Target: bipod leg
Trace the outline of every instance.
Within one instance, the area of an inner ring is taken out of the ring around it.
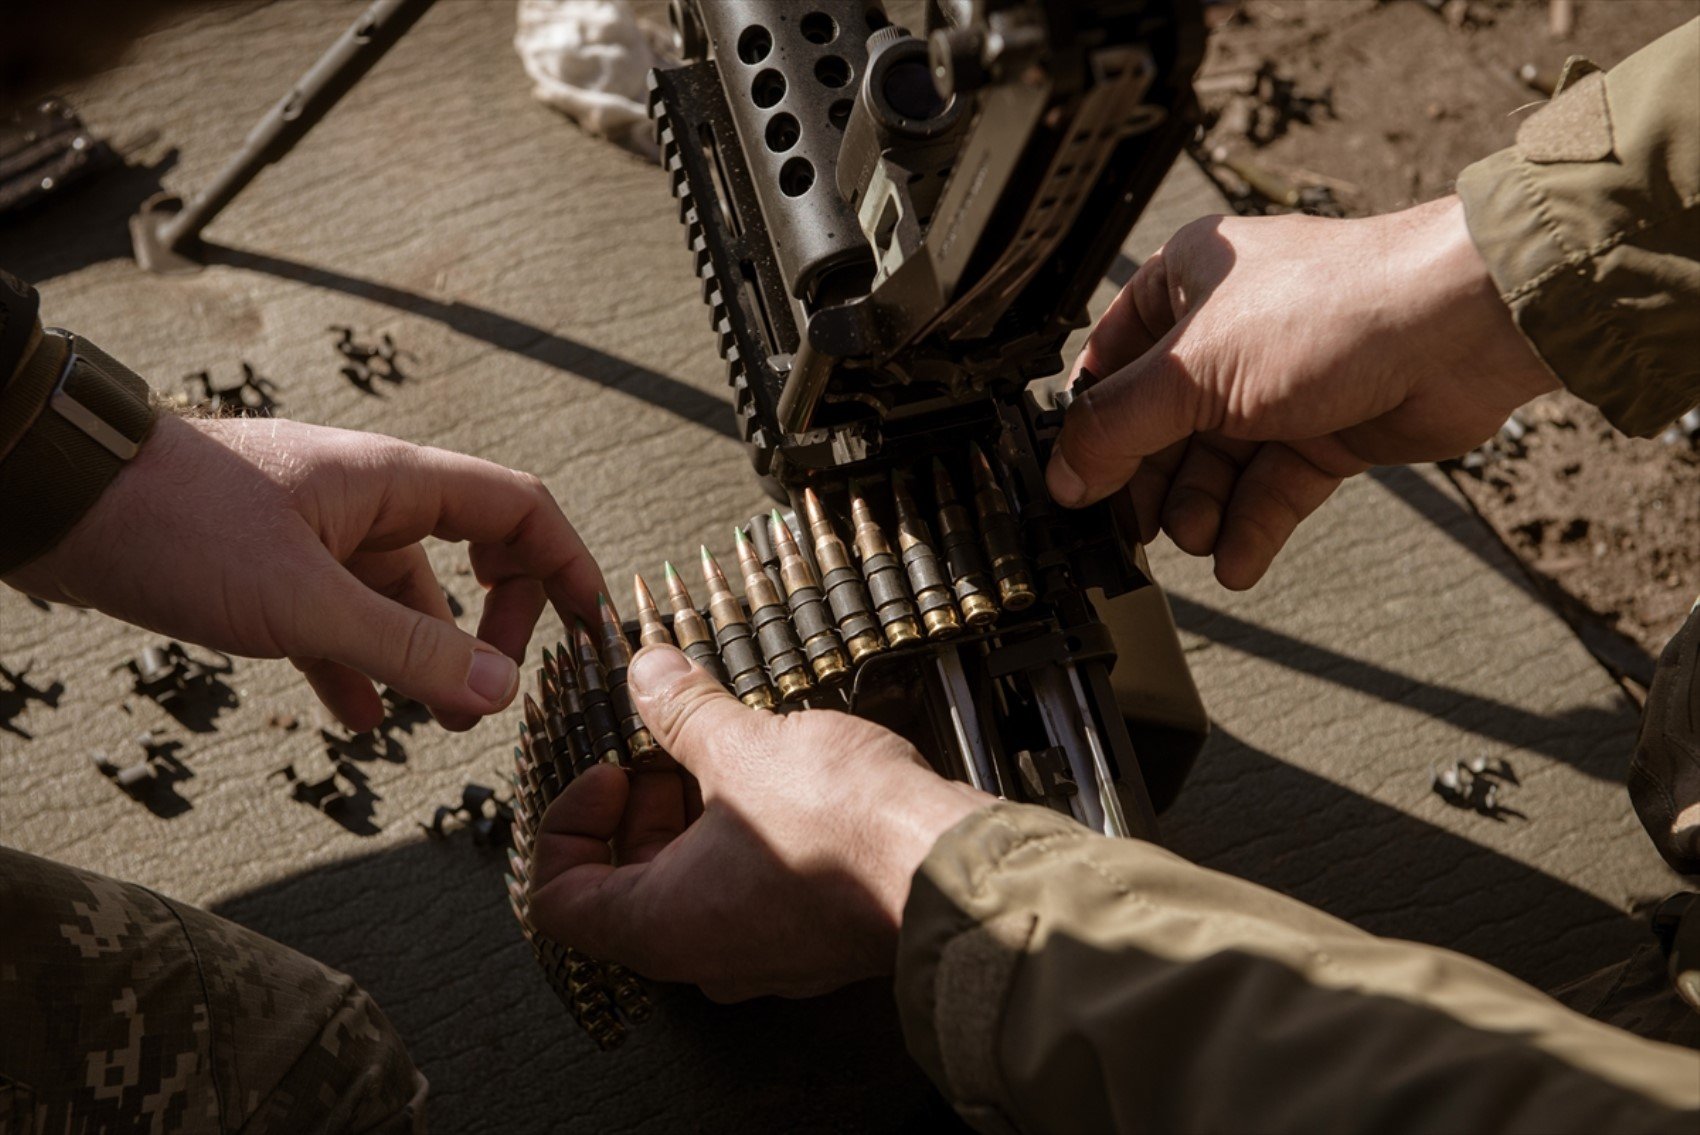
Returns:
[[[263,168],[285,156],[431,7],[436,0],[374,0],[354,22],[249,133],[240,150],[223,166],[210,185],[186,202],[177,195],[162,193],[149,198],[129,221],[135,257],[144,270],[169,274],[199,271],[200,234]]]

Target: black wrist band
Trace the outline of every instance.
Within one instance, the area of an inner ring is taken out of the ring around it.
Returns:
[[[27,350],[35,331],[39,305],[39,299],[35,289],[0,268],[0,390],[4,390]]]
[[[125,464],[134,457],[153,424],[155,413],[144,381],[83,338],[58,329],[49,329],[7,387],[0,422],[18,433],[8,453],[0,440],[0,574],[5,574],[47,552],[79,521]]]

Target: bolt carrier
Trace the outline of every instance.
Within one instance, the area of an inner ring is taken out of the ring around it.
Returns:
[[[735,545],[743,578],[746,601],[750,610],[750,621],[767,668],[784,701],[795,701],[807,696],[813,687],[807,660],[795,629],[791,624],[788,608],[742,528],[735,529]]]
[[[921,641],[921,633],[906,577],[883,532],[878,526],[866,501],[860,493],[852,493],[851,505],[855,545],[875,611],[888,643],[894,648]]]
[[[764,671],[750,624],[737,597],[731,590],[722,571],[705,545],[701,550],[701,567],[709,592],[709,610],[722,660],[729,675],[731,689],[745,704],[757,709],[773,709],[776,705],[775,692]]]
[[[667,562],[664,567],[669,603],[673,616],[673,637],[682,651],[723,686],[731,686],[731,680],[720,654],[718,644],[702,615],[697,609],[681,577],[671,563]]]
[[[625,765],[628,759],[620,730],[619,721],[610,696],[606,674],[595,645],[583,621],[575,619],[573,632],[579,685],[584,698],[587,724],[592,740],[592,750],[600,762]]]
[[[994,622],[999,614],[996,593],[978,535],[966,506],[957,498],[954,484],[943,462],[936,457],[932,463],[934,493],[942,551],[964,620],[970,627],[981,627]]]
[[[610,700],[631,760],[636,767],[643,768],[659,764],[663,756],[662,750],[638,713],[627,680],[632,651],[614,604],[604,595],[598,594],[598,610],[601,622],[603,660],[606,666]]]
[[[1003,608],[1012,611],[1020,611],[1033,604],[1037,597],[1025,558],[1021,551],[1016,521],[1007,498],[983,450],[976,444],[971,446],[972,466],[975,485],[975,505],[985,549],[998,587]]]
[[[880,627],[863,579],[851,562],[848,550],[840,538],[815,491],[811,488],[804,492],[806,519],[827,602],[854,665],[884,650]]]
[[[962,621],[954,603],[952,586],[936,550],[932,534],[911,494],[904,473],[894,473],[891,480],[893,500],[897,519],[899,552],[927,637],[931,639],[949,638],[962,630]]]
[[[794,624],[817,681],[824,684],[840,681],[848,672],[848,663],[826,605],[819,581],[781,514],[775,508],[770,517],[770,529],[780,562],[781,578]]]

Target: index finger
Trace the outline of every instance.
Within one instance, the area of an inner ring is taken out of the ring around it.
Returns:
[[[1159,249],[1139,267],[1094,326],[1071,371],[1071,382],[1078,382],[1082,370],[1104,378],[1152,349],[1174,319],[1162,317],[1167,306],[1167,277],[1163,251]]]
[[[1063,428],[1054,445],[1045,474],[1051,497],[1064,506],[1079,507],[1100,500],[1129,482],[1145,458],[1164,450],[1198,430],[1202,391],[1188,363],[1180,355],[1177,345],[1184,323],[1169,332],[1156,346],[1095,384],[1081,389],[1065,414]]]
[[[407,492],[388,493],[362,547],[385,548],[411,543],[429,535],[474,545],[473,561],[481,583],[490,588],[514,578],[537,579],[563,618],[571,614],[594,618],[596,593],[606,590],[601,570],[545,485],[539,478],[485,460],[431,447],[409,449],[410,467],[396,472],[407,479]]]

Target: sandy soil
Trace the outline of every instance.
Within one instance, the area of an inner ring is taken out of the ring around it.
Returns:
[[[1391,211],[1447,193],[1465,165],[1505,145],[1572,53],[1609,67],[1671,28],[1700,14],[1700,0],[1576,0],[1570,34],[1554,37],[1546,0],[1249,0],[1212,8],[1216,28],[1200,87],[1211,127],[1197,152],[1244,213],[1286,211],[1284,200],[1315,212],[1348,216]],[[1591,407],[1572,398],[1554,398],[1528,410],[1524,442],[1497,445],[1474,470],[1448,466],[1460,488],[1614,672],[1644,682],[1654,658],[1700,591],[1700,439],[1658,443],[1622,438]]]

